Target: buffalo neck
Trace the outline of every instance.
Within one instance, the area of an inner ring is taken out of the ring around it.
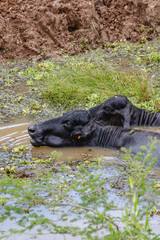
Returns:
[[[126,133],[130,132],[130,129],[124,129],[117,127],[108,127],[106,128],[98,126],[96,129],[95,133],[92,135],[92,139],[91,144],[95,146],[104,147],[109,147],[116,148],[120,149],[123,145],[123,140],[125,139]]]
[[[160,113],[158,112],[152,113],[145,110],[141,110],[140,115],[139,113],[138,124],[140,126],[159,126],[160,124]]]

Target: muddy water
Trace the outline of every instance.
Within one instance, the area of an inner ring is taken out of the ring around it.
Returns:
[[[106,169],[102,173],[105,177],[110,178],[117,178],[120,174],[118,170],[114,165],[114,162],[118,160],[116,157],[119,151],[108,150],[110,149],[98,148],[85,147],[73,148],[58,148],[42,147],[36,148],[31,146],[30,142],[30,138],[27,131],[28,126],[34,123],[32,118],[22,118],[14,122],[2,124],[0,126],[0,144],[6,145],[11,149],[18,145],[25,145],[31,149],[31,153],[34,158],[35,156],[44,158],[49,155],[53,150],[57,150],[62,152],[62,157],[56,161],[81,160],[83,161],[88,160],[102,156],[105,160],[106,164]],[[120,196],[116,194],[116,190],[108,186],[109,195],[109,199],[114,201],[114,204],[119,208],[115,210],[110,212],[111,216],[120,217],[122,216],[124,205],[124,199]],[[54,236],[50,234],[46,234],[35,238],[40,240],[44,239],[49,240],[53,239],[58,240],[68,239],[72,240],[76,239],[79,240],[82,238],[75,236],[77,237],[58,235]],[[151,228],[156,234],[160,234],[160,228],[159,230],[160,222],[160,216],[154,215],[151,219]],[[8,239],[25,239],[30,240],[28,239],[33,239],[36,234],[35,230],[21,235],[16,234],[13,238]],[[17,228],[17,224],[13,221],[7,220],[0,225],[0,229],[6,232],[8,231],[8,227]],[[48,211],[45,207],[39,207],[36,211],[41,213],[45,215],[49,218],[53,218],[53,214]],[[160,169],[153,169],[150,176],[160,182]],[[137,128],[140,129],[158,132],[160,133],[160,128]],[[68,221],[62,224],[70,226],[70,222]],[[83,226],[83,221],[76,223],[80,226]],[[117,223],[121,226],[121,222]]]
[[[142,127],[135,127],[135,129],[140,130],[148,131],[160,133],[160,127],[148,127],[142,126],[144,127],[140,126]]]
[[[31,121],[27,122],[26,119],[20,119],[13,123],[5,123],[0,125],[0,144],[6,145],[10,147],[13,147],[17,145],[23,145],[21,144],[28,145],[29,145],[29,137],[27,129],[28,126],[32,124],[32,122]]]

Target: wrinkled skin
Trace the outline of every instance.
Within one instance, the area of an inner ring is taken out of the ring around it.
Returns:
[[[119,150],[122,147],[128,149],[132,146],[132,151],[135,155],[138,151],[142,151],[139,146],[146,145],[150,142],[148,137],[156,138],[158,140],[157,144],[157,148],[153,151],[154,156],[158,156],[159,161],[158,163],[160,166],[160,134],[156,133],[138,130],[134,130],[118,127],[103,127],[93,121],[90,115],[87,111],[81,110],[66,112],[62,117],[55,118],[41,123],[32,125],[27,129],[31,137],[31,142],[33,146],[49,146],[53,147],[74,146],[96,146],[100,147],[111,148]]]
[[[102,125],[105,126],[109,125],[112,126],[120,126],[126,128],[130,128],[130,126],[160,126],[160,112],[154,113],[135,107],[128,99],[126,96],[122,95],[117,95],[108,99],[103,103],[97,106],[90,109],[89,110],[91,116]]]

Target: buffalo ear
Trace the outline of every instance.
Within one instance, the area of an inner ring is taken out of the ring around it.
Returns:
[[[92,135],[95,130],[95,126],[94,128],[95,125],[93,121],[91,121],[93,120],[89,121],[89,123],[85,125],[80,129],[80,128],[73,130],[71,134],[71,138],[77,142],[81,142],[81,141],[83,142],[87,140],[88,141]]]
[[[78,115],[76,114],[75,118],[78,124],[81,124],[82,122],[83,125],[88,123],[91,119],[91,116],[88,111],[84,110],[80,110],[78,113]]]

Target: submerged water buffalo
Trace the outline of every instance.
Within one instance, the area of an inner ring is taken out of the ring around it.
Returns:
[[[107,126],[107,125],[118,126],[129,128],[131,127],[129,126],[160,126],[160,112],[151,113],[151,112],[138,108],[131,103],[126,96],[122,95],[117,95],[108,99],[103,103],[99,105],[88,110],[91,116],[101,123],[102,125]]]
[[[96,146],[100,147],[109,148],[119,149],[122,147],[129,149],[131,146],[133,154],[137,153],[138,151],[142,151],[140,148],[141,145],[147,145],[149,141],[149,137],[155,138],[158,140],[157,144],[157,148],[153,151],[154,156],[158,156],[159,162],[158,164],[160,165],[160,134],[156,133],[143,131],[139,130],[134,130],[118,127],[113,126],[105,127],[101,126],[95,122],[87,111],[83,110],[76,110],[65,113],[63,116],[42,122],[42,123],[31,125],[28,129],[29,134],[31,137],[31,144],[34,146],[49,146],[53,147],[74,146]]]

